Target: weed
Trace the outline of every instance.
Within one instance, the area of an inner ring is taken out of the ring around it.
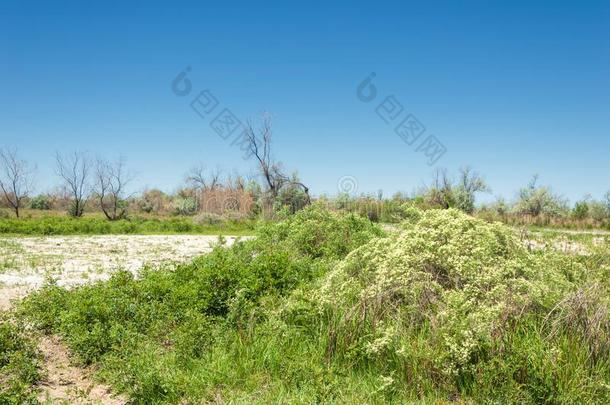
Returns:
[[[35,384],[41,379],[40,368],[40,355],[36,348],[36,341],[23,330],[23,325],[20,325],[6,313],[0,313],[0,404],[29,404],[37,403],[36,399]]]

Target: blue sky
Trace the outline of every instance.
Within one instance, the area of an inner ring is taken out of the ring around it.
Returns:
[[[137,175],[133,188],[160,187],[170,191],[179,185],[187,170],[198,162],[244,173],[253,172],[253,162],[242,160],[240,151],[210,129],[211,115],[201,119],[188,104],[205,88],[219,99],[218,110],[228,108],[243,121],[267,110],[274,118],[275,155],[290,170],[297,170],[315,194],[335,194],[340,177],[353,176],[361,192],[411,191],[429,179],[433,170],[424,155],[402,141],[374,111],[378,104],[391,94],[427,128],[424,137],[433,134],[448,150],[436,165],[453,170],[467,164],[484,174],[495,194],[510,198],[533,174],[573,201],[588,193],[599,198],[610,186],[610,3],[601,1],[411,2],[179,2],[54,2],[4,1],[0,6],[0,145],[18,147],[22,156],[38,165],[37,185],[41,192],[58,182],[52,171],[54,151],[84,150],[110,157],[123,155]],[[356,86],[373,71],[378,97],[367,104],[356,98]],[[193,92],[181,98],[172,93],[171,82],[187,65]]]

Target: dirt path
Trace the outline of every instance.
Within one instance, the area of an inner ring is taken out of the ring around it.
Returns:
[[[127,403],[125,397],[113,395],[109,387],[93,381],[88,370],[73,366],[70,362],[69,353],[57,337],[43,337],[40,342],[39,348],[43,355],[47,374],[46,380],[41,383],[38,399],[43,403],[60,404],[103,404],[118,405]]]
[[[69,352],[57,337],[44,336],[39,340],[38,348],[43,357],[43,371],[46,377],[38,386],[39,390],[38,399],[43,404],[75,404],[79,405],[92,404],[105,404],[116,405],[128,403],[124,397],[112,394],[110,388],[93,380],[90,371],[71,364]],[[0,310],[5,311],[10,309],[14,301],[22,298],[30,292],[32,288],[24,287],[11,287],[0,290]]]
[[[71,364],[69,352],[57,337],[44,336],[39,340],[38,348],[44,358],[42,368],[46,378],[38,386],[39,391],[38,400],[45,404],[75,404],[79,405],[92,404],[105,404],[116,405],[128,403],[124,397],[112,394],[110,388],[93,380],[90,371]],[[22,287],[8,287],[0,289],[0,311],[10,310],[14,302],[26,296],[33,288],[21,286]]]

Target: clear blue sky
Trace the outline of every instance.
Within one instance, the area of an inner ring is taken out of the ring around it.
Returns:
[[[391,94],[446,146],[447,152],[437,164],[452,170],[468,164],[484,174],[496,194],[510,198],[536,172],[542,181],[573,201],[590,192],[597,198],[610,188],[610,1],[342,2],[161,2],[3,1],[0,6],[0,146],[18,146],[22,156],[38,164],[38,186],[41,191],[58,182],[53,173],[53,152],[80,149],[111,157],[123,154],[138,175],[134,187],[157,186],[169,191],[178,186],[188,168],[198,162],[246,173],[252,171],[253,163],[242,160],[240,151],[218,136],[188,105],[202,89],[208,89],[242,121],[267,110],[274,115],[275,155],[290,170],[296,169],[315,194],[336,193],[338,180],[347,174],[357,179],[359,192],[411,190],[428,180],[433,170],[422,153],[402,141],[375,113],[375,104]],[[171,82],[184,67],[191,66],[192,94],[181,98],[171,92]],[[367,105],[356,97],[356,86],[372,71],[379,98]]]

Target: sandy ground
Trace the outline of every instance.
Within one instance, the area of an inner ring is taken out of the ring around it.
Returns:
[[[92,378],[90,370],[77,367],[72,364],[67,350],[57,337],[45,337],[40,340],[39,349],[43,356],[47,377],[41,384],[38,399],[41,403],[62,404],[104,404],[115,405],[128,403],[123,396],[113,394],[108,386],[98,383]]]
[[[104,235],[100,236],[17,237],[0,237],[0,310],[8,308],[12,300],[20,299],[32,290],[40,287],[48,277],[55,279],[59,285],[69,286],[107,279],[111,274],[119,269],[124,269],[136,274],[145,265],[155,266],[162,264],[185,262],[210,250],[210,246],[218,241],[217,236],[199,235]],[[588,253],[586,248],[580,243],[565,240],[543,241],[529,233],[524,239],[524,244],[531,249],[539,249],[550,248],[567,253],[583,255]],[[596,236],[593,241],[593,245],[604,244],[604,236]],[[227,245],[233,244],[235,237],[226,237]],[[385,226],[388,231],[396,230],[395,226]]]
[[[204,235],[105,235],[101,236],[22,237],[10,237],[0,238],[0,309],[7,309],[12,300],[23,297],[33,289],[39,288],[47,278],[54,278],[60,286],[70,286],[107,279],[117,270],[123,269],[136,274],[145,265],[155,266],[163,264],[184,262],[210,251],[213,244],[217,243],[219,237]],[[227,246],[232,244],[237,238],[226,237]]]
[[[555,250],[566,254],[581,255],[587,255],[590,253],[585,246],[577,242],[562,240],[550,242],[545,242],[534,240],[524,240],[525,246],[533,250],[549,249],[550,248]]]

